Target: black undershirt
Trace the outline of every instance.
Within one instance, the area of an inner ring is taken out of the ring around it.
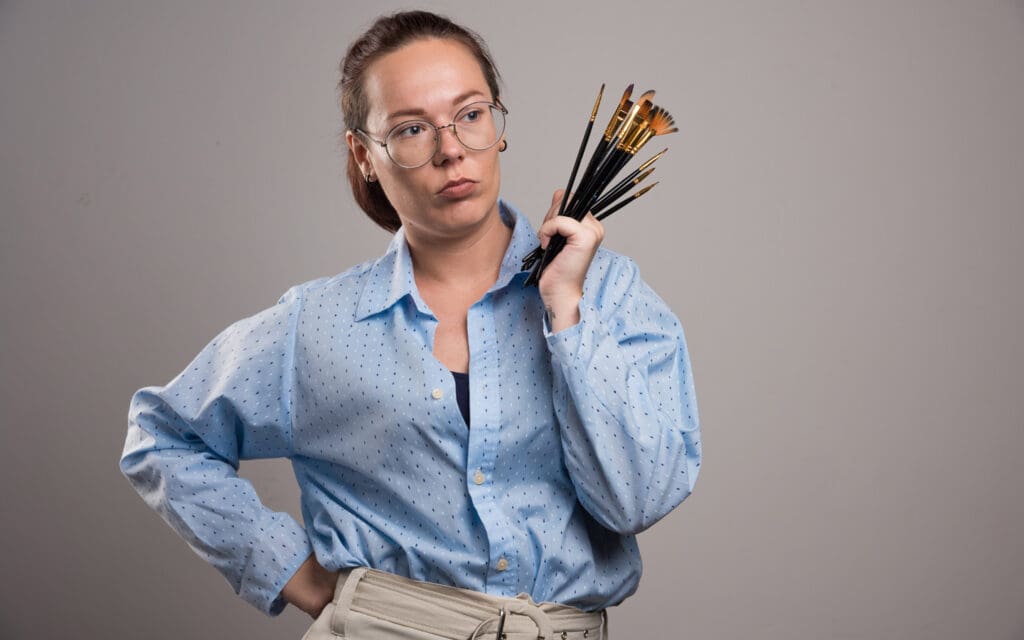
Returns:
[[[451,371],[454,378],[456,393],[456,397],[458,406],[468,428],[470,424],[469,399],[469,374]]]

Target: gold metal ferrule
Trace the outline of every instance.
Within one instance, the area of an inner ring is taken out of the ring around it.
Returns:
[[[625,150],[631,155],[635,155],[638,151],[649,138],[653,136],[653,132],[650,128],[650,123],[645,120],[641,120],[637,125],[630,133],[631,135],[626,139],[624,139],[625,145]]]
[[[637,103],[631,107],[624,119],[621,129],[618,134],[619,141],[616,146],[619,150],[626,150],[628,141],[635,133],[636,128],[642,121],[638,116],[642,107],[642,103]]]
[[[635,155],[655,134],[654,130],[650,128],[648,123],[645,123],[644,130],[639,132],[635,139],[633,141],[629,149],[630,153]]]
[[[590,118],[590,122],[593,123],[596,118],[602,98],[605,87],[605,85],[603,82],[600,88],[599,93],[594,104]]]
[[[638,171],[642,171],[647,168],[667,152],[667,147],[657,154],[646,161],[637,168]]]
[[[637,185],[641,182],[653,172],[655,168],[651,168],[646,171],[642,173],[632,180],[633,185]]]
[[[634,198],[638,198],[646,193],[655,187],[660,182],[656,182],[636,192],[632,197]]]
[[[616,132],[631,110],[634,104],[629,100],[631,93],[632,84],[630,86],[623,95],[604,133],[604,138],[606,142],[611,142]]]

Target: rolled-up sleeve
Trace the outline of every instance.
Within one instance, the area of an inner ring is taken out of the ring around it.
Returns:
[[[634,534],[654,524],[684,500],[693,491],[701,463],[700,429],[693,377],[682,325],[660,297],[640,278],[636,264],[628,258],[607,252],[607,263],[599,268],[597,278],[589,275],[580,307],[580,322],[553,335],[546,325],[545,333],[552,359],[555,409],[559,421],[564,460],[582,506],[605,528],[624,534]]]
[[[204,559],[222,573],[240,597],[270,616],[277,616],[286,605],[279,592],[312,551],[304,528],[287,513],[273,511],[262,504],[250,482],[236,475],[240,460],[290,456],[295,332],[301,305],[301,291],[296,286],[283,295],[276,305],[230,326],[214,338],[185,369],[165,386],[142,387],[131,399],[126,440],[119,467],[142,498]]]

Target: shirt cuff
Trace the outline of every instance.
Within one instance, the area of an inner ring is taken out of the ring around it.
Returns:
[[[266,614],[272,617],[279,615],[289,603],[280,595],[285,585],[295,574],[312,552],[312,548],[305,530],[296,520],[286,513],[277,513],[270,527],[261,527],[261,537],[254,545],[247,570],[247,581],[243,583],[240,595],[247,601]]]

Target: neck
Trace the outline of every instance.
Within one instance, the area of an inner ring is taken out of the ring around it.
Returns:
[[[413,263],[414,274],[418,282],[426,281],[446,286],[466,287],[486,281],[488,287],[497,280],[501,263],[512,236],[512,231],[502,220],[496,205],[494,213],[486,217],[479,225],[458,235],[425,237],[417,229],[406,228],[405,232]]]

